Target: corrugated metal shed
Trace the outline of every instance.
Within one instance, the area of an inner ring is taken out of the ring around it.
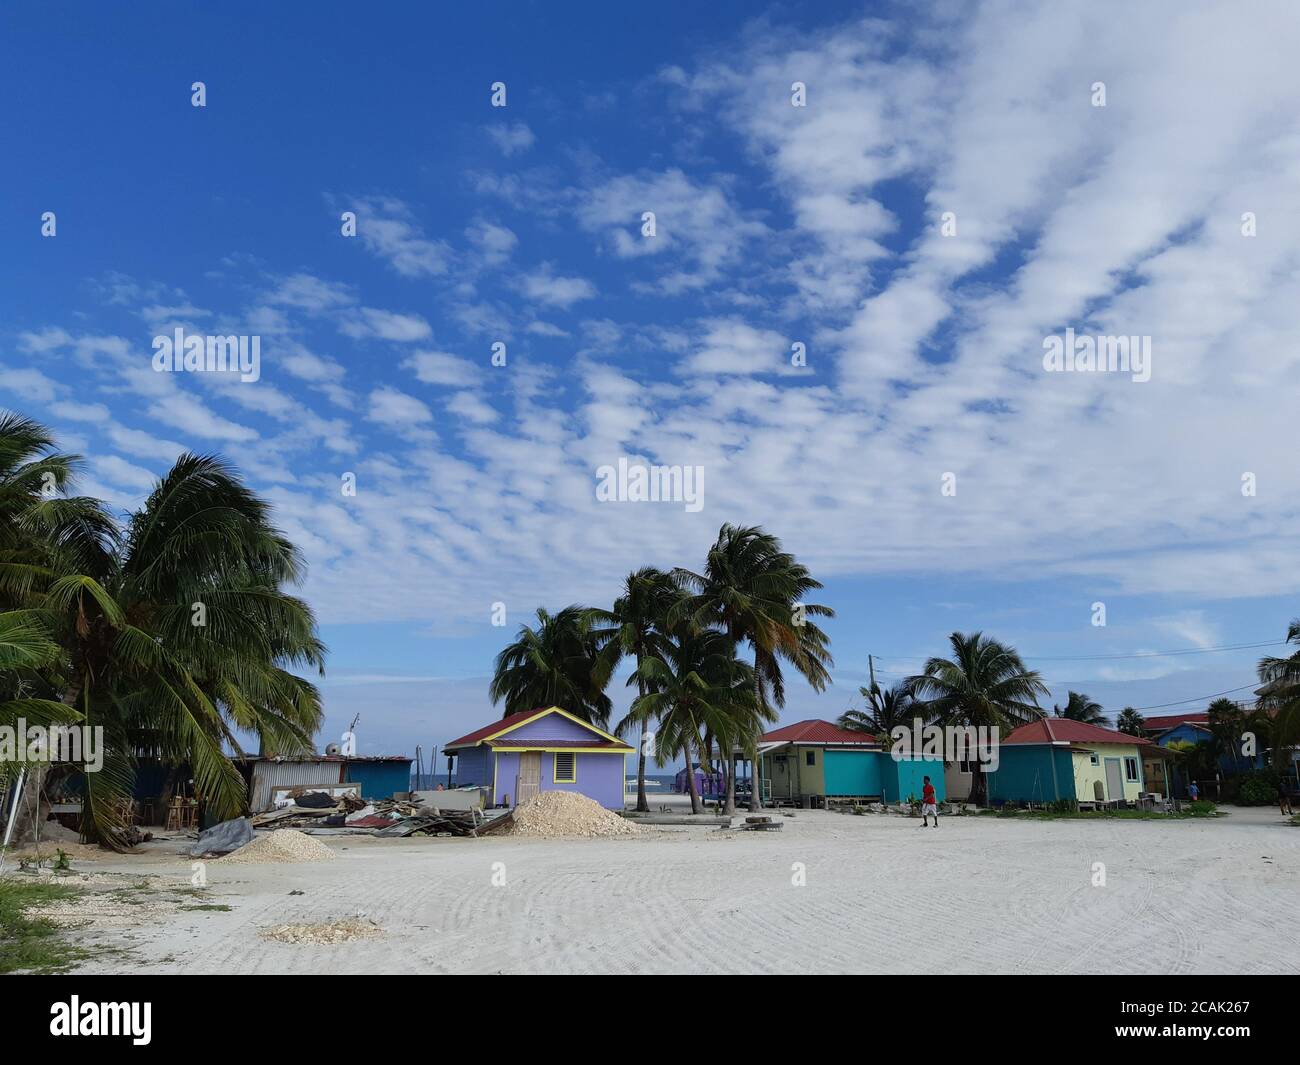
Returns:
[[[307,785],[307,786],[336,784],[344,782],[344,762],[340,759],[287,760],[281,761],[259,759],[251,762],[250,801],[250,811],[255,814],[272,809],[271,792],[272,787]]]

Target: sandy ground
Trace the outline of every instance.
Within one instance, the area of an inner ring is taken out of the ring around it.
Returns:
[[[1215,821],[1030,822],[980,817],[947,818],[936,831],[907,818],[800,811],[775,833],[721,833],[710,827],[648,828],[639,837],[601,840],[327,838],[338,860],[307,865],[207,865],[206,902],[229,905],[230,912],[180,910],[144,915],[136,928],[90,926],[78,935],[119,950],[84,965],[86,972],[258,973],[479,972],[599,973],[756,972],[981,973],[1300,973],[1300,829],[1286,825],[1274,810],[1239,809]],[[262,936],[271,926],[355,918],[372,920],[384,930],[377,938],[325,944],[275,942]],[[154,843],[148,854],[94,862],[96,874],[119,870],[185,884],[191,869],[175,841]],[[1091,883],[1097,862],[1105,864],[1106,886]]]

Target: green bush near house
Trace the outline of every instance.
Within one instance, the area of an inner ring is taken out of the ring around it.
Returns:
[[[1217,806],[1213,801],[1207,800],[1198,800],[1189,804],[1186,808],[1186,812],[1193,816],[1215,816],[1217,812]]]
[[[1279,791],[1279,775],[1276,770],[1265,768],[1249,771],[1241,776],[1238,797],[1240,805],[1253,806],[1272,805],[1278,801]]]

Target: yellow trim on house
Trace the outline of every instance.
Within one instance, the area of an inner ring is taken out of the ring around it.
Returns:
[[[476,745],[484,743],[522,727],[551,713],[558,713],[576,723],[595,732],[604,738],[613,742],[622,743],[623,741],[557,706],[553,706],[539,711],[527,718],[497,732],[481,738]]]
[[[628,749],[592,748],[558,747],[528,745],[526,746],[513,746],[509,747],[499,746],[492,747],[492,751],[512,753],[527,752],[564,753],[569,752],[595,754],[618,754],[626,756]]]
[[[571,750],[562,752],[556,751],[552,761],[553,769],[553,783],[576,783],[576,772],[577,766],[576,755],[576,751]],[[558,755],[561,753],[571,753],[573,756],[571,763],[571,775],[565,779],[558,776],[559,762]]]

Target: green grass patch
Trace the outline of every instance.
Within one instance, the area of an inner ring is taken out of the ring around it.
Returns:
[[[200,904],[198,905],[182,906],[181,909],[185,911],[202,911],[225,912],[230,912],[232,907],[225,904]]]
[[[1062,811],[1013,809],[1005,808],[997,810],[979,810],[979,816],[1043,821],[1062,820],[1143,820],[1158,821],[1187,819],[1202,816],[1216,816],[1212,813],[1180,812],[1163,813],[1147,810],[1133,810],[1129,809],[1086,811]]]
[[[88,951],[70,944],[62,937],[61,930],[48,920],[28,917],[25,912],[34,906],[75,897],[81,892],[67,885],[41,882],[24,883],[11,880],[0,880],[0,974],[23,972],[47,974],[64,972],[76,962],[88,956]]]

